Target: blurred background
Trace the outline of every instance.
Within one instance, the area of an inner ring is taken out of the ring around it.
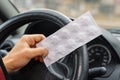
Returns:
[[[88,11],[89,11],[93,14],[92,15],[96,21],[99,26],[107,28],[120,28],[120,0],[11,0],[12,3],[17,7],[20,12],[25,12],[29,10],[45,8],[56,10],[61,12],[67,16],[71,18],[75,18]]]

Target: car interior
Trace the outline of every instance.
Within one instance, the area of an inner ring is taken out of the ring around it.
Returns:
[[[88,43],[84,45],[73,51],[73,52],[51,65],[47,68],[44,63],[41,63],[37,61],[32,60],[24,67],[20,70],[14,73],[9,73],[11,80],[119,80],[120,70],[119,72],[120,66],[120,61],[119,63],[120,57],[120,31],[119,27],[108,28],[109,25],[107,27],[103,25],[102,27],[98,22],[98,25],[102,31],[102,35],[94,39]],[[72,17],[64,13],[64,8],[63,11],[58,11],[55,7],[51,9],[48,5],[45,8],[33,9],[25,12],[19,11],[18,5],[16,0],[0,0],[0,55],[3,57],[7,55],[8,53],[14,46],[21,36],[28,34],[43,34],[47,37],[58,30],[63,27],[67,24],[75,20],[75,17]],[[75,3],[77,4],[77,1],[85,4],[85,2],[84,1],[93,5],[91,2],[94,1],[95,3],[99,3],[95,0],[75,0],[76,1]],[[103,4],[102,3],[102,7],[108,9],[109,6],[103,6]],[[56,5],[61,2],[57,1],[59,2],[54,2],[51,4],[55,3]],[[43,5],[42,3],[38,3],[35,5]],[[118,15],[117,20],[119,20],[120,19]],[[28,1],[29,5],[28,6],[32,4]],[[48,1],[48,3],[52,3],[49,0]],[[114,2],[111,2],[107,4],[111,4]],[[41,2],[44,1],[45,0],[41,0]],[[108,24],[111,24],[110,21]],[[40,0],[36,0],[36,2],[38,1]],[[78,14],[81,15],[82,13]],[[62,1],[64,0],[59,0]],[[70,5],[65,5],[68,6]]]

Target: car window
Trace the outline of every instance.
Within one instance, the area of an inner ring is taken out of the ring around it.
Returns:
[[[19,11],[20,9],[20,12],[24,12],[30,10],[36,9],[47,8],[59,11],[68,16],[72,18],[75,18],[88,11],[90,11],[95,19],[98,25],[102,27],[109,28],[119,28],[120,26],[120,0],[11,0],[16,7],[17,7]]]

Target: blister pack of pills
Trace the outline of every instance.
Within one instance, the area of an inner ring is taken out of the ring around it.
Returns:
[[[88,12],[84,14],[78,18],[68,24],[54,33],[49,36],[45,39],[37,44],[36,46],[39,47],[43,47],[47,48],[49,52],[48,56],[44,58],[44,61],[47,67],[53,63],[69,54],[76,49],[85,44],[89,42],[97,37],[102,34],[100,28],[97,26],[95,21],[91,15],[90,12]]]

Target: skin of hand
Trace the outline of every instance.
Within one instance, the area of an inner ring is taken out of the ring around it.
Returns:
[[[45,36],[41,34],[34,34],[32,35],[24,35],[17,43],[9,53],[3,58],[3,62],[5,66],[7,71],[8,71],[8,73],[14,72],[19,70],[26,65],[27,65],[30,60],[34,58],[36,60],[40,60],[38,61],[43,62],[43,57],[47,56],[48,52],[47,49],[42,47],[36,48],[36,43],[37,43],[43,40],[44,38],[45,40]]]

